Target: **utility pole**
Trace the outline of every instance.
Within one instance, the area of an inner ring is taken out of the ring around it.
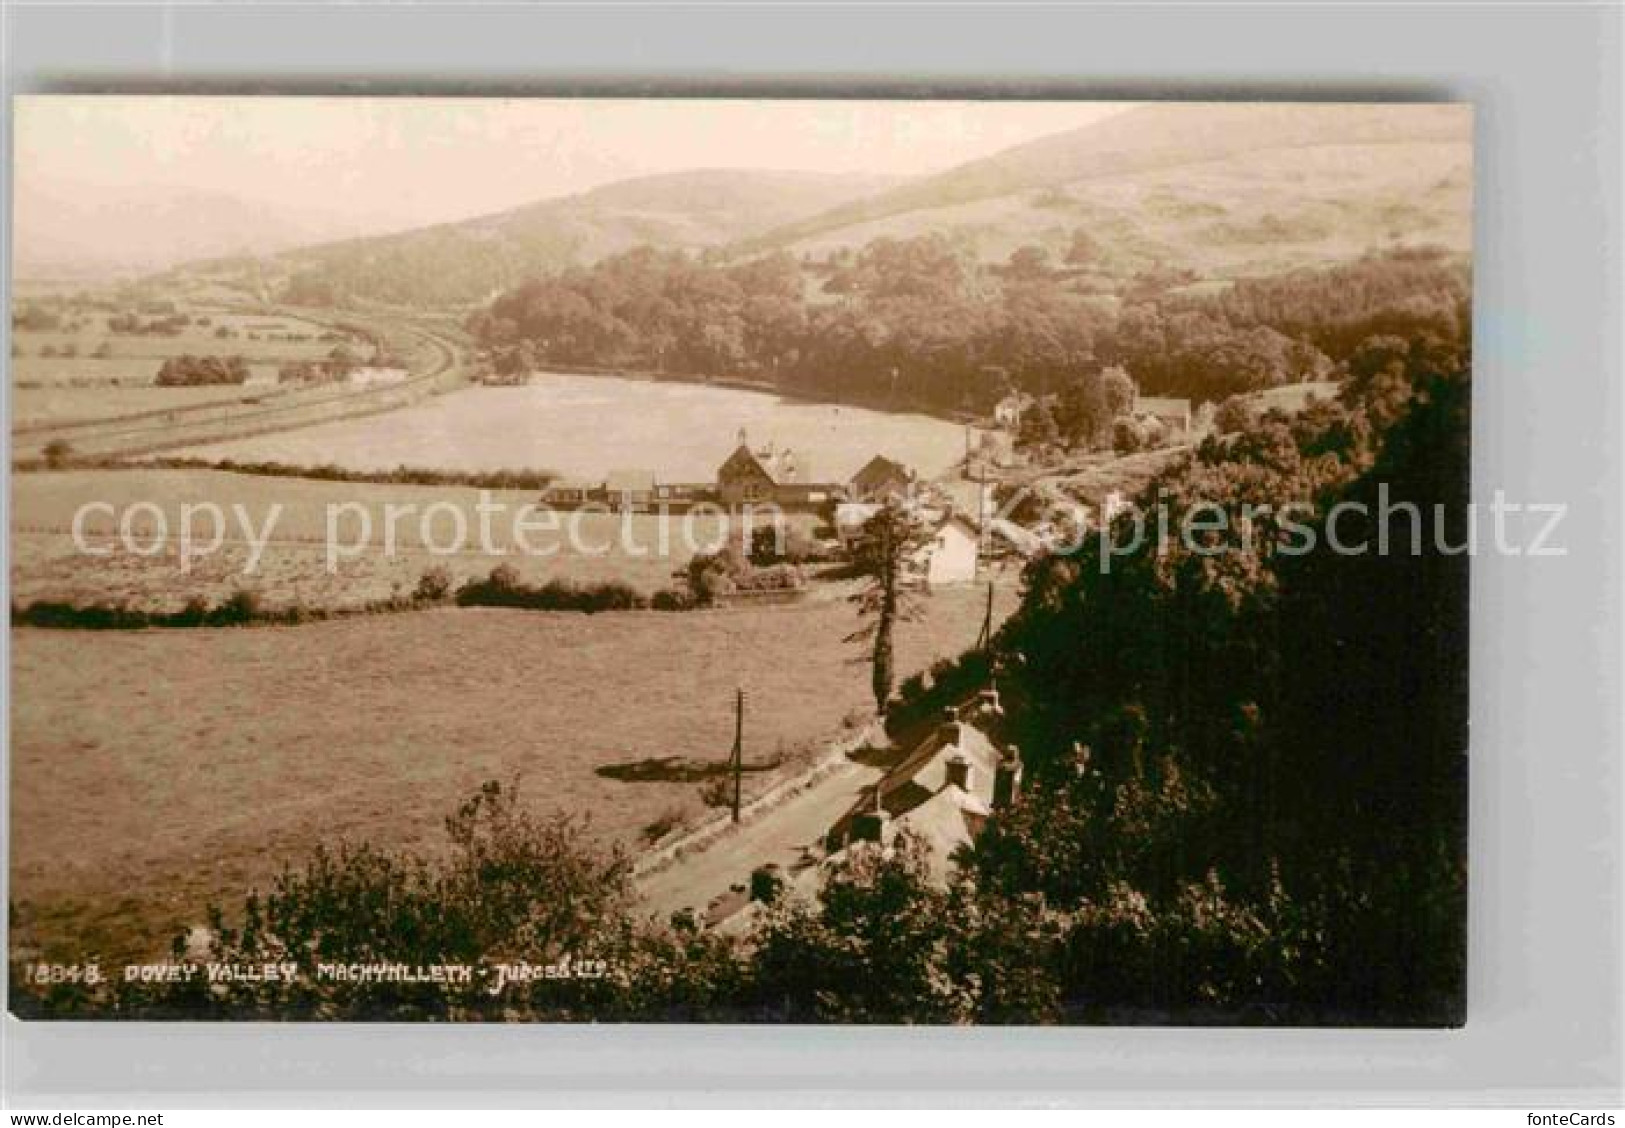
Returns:
[[[732,811],[732,821],[738,824],[740,817],[742,770],[743,761],[742,742],[742,733],[744,706],[744,693],[742,687],[737,687],[736,692],[736,733],[730,763],[733,778]]]
[[[987,597],[983,622],[976,646],[977,651],[985,651],[991,644],[992,618],[994,595],[994,582],[990,579],[987,585]]]

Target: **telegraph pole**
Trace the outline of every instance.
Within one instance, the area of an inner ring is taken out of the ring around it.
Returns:
[[[732,821],[738,824],[740,817],[742,770],[743,761],[742,742],[742,734],[744,703],[744,693],[742,687],[737,687],[736,692],[736,733],[730,763],[733,777],[732,810]]]
[[[987,585],[987,597],[983,623],[976,647],[977,650],[985,650],[989,648],[991,640],[993,603],[994,599],[994,582],[990,579]]]

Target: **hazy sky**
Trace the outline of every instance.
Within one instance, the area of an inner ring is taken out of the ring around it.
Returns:
[[[67,212],[94,208],[112,196],[144,197],[167,191],[227,196],[261,206],[292,226],[330,237],[386,230],[491,212],[633,176],[690,168],[729,167],[904,174],[930,173],[1037,137],[1091,123],[1122,107],[1097,103],[849,102],[734,100],[585,100],[115,96],[42,96],[17,99],[14,137],[19,251],[37,225],[44,242],[53,208],[39,201],[62,202]]]

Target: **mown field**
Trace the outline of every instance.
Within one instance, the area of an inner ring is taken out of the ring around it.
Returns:
[[[535,491],[488,491],[490,548],[481,540],[478,489],[336,482],[206,471],[133,470],[23,472],[12,477],[12,599],[19,601],[123,602],[149,610],[177,610],[195,595],[217,601],[240,589],[257,592],[272,607],[299,601],[326,606],[351,606],[412,590],[425,570],[440,564],[459,581],[484,576],[498,563],[510,563],[531,583],[561,577],[581,582],[621,580],[649,594],[668,585],[696,548],[712,548],[723,536],[719,517],[672,518],[664,527],[655,515],[559,514],[558,530],[514,534],[514,520],[521,508],[539,500]],[[194,510],[192,560],[182,570],[180,537],[184,507],[218,506],[227,521],[219,550],[204,552],[214,538],[213,517]],[[94,502],[113,507],[88,512],[82,526],[98,556],[82,553],[71,534],[74,515]],[[250,573],[251,540],[269,528],[271,541]],[[149,555],[127,550],[120,541],[124,515],[134,511],[129,527],[136,549],[157,548]],[[462,552],[444,553],[455,542],[459,518],[467,534]],[[335,531],[335,567],[328,566],[329,515]],[[399,515],[391,526],[389,506]]]
[[[185,301],[175,302],[177,314],[190,322],[175,334],[139,334],[115,332],[108,322],[115,315],[90,305],[46,298],[60,325],[47,330],[14,325],[11,342],[12,427],[37,428],[257,398],[278,392],[274,385],[282,363],[324,359],[342,335],[317,322],[289,315],[240,313]],[[183,355],[242,356],[248,363],[251,383],[245,386],[161,387],[153,385],[164,360]],[[165,315],[138,312],[134,315],[145,324]],[[17,303],[23,310],[36,304],[30,300]]]
[[[208,901],[237,898],[319,843],[347,839],[428,850],[438,846],[443,816],[481,780],[518,777],[528,805],[589,815],[596,835],[633,844],[652,821],[704,812],[696,782],[621,782],[595,770],[668,757],[724,758],[731,742],[733,689],[747,690],[746,750],[753,759],[808,746],[869,711],[867,669],[849,663],[854,612],[844,601],[825,600],[787,607],[670,614],[638,612],[594,616],[482,609],[429,611],[286,628],[90,633],[17,629],[12,631],[12,954],[118,958],[160,954],[176,926],[201,921]],[[923,620],[899,628],[900,676],[974,642],[982,615],[981,591],[943,590],[926,600]]]

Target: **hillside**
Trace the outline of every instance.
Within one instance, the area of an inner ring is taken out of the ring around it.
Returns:
[[[272,282],[301,274],[313,276],[340,295],[394,303],[432,305],[473,303],[527,277],[593,261],[638,245],[695,248],[728,244],[888,186],[886,178],[797,172],[737,170],[697,170],[616,182],[587,192],[474,219],[392,234],[308,247],[278,255],[262,265]]]
[[[1343,261],[1386,246],[1430,244],[1465,253],[1471,249],[1472,124],[1470,107],[1445,105],[1222,104],[1163,103],[1142,106],[925,177],[909,180],[819,173],[705,169],[633,179],[487,216],[391,234],[309,246],[256,259],[194,264],[187,273],[235,281],[266,297],[282,296],[290,279],[307,279],[338,302],[372,301],[429,306],[472,306],[528,278],[591,263],[638,245],[724,249],[741,258],[774,249],[822,260],[879,239],[945,232],[985,263],[1003,262],[1018,247],[1037,243],[1073,274],[1079,291],[1118,294],[1125,280],[1149,270],[1185,270],[1203,284]]]
[[[1048,137],[777,228],[745,243],[740,250],[783,248],[820,257],[882,237],[906,238],[930,231],[949,232],[985,261],[1001,260],[1020,245],[1037,242],[1064,262],[1080,230],[1087,238],[1074,266],[1116,277],[1155,265],[1189,268],[1202,277],[1243,275],[1343,259],[1383,244],[1427,242],[1463,251],[1471,247],[1471,113],[1464,106],[1163,104],[1138,107],[1078,130]]]

